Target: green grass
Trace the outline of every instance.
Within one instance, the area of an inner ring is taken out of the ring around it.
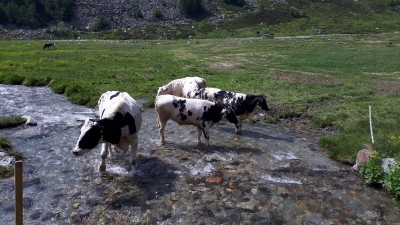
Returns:
[[[8,177],[12,177],[14,174],[14,169],[13,167],[9,167],[8,169],[8,167],[0,166],[0,179],[6,178]]]
[[[27,121],[26,118],[24,118],[20,116],[0,116],[0,129],[5,128],[18,126],[23,124]],[[21,83],[15,83],[18,84],[23,84]],[[11,77],[13,76],[8,76]],[[30,79],[29,77],[28,79]],[[26,86],[26,83],[25,84]]]
[[[329,128],[341,133],[321,138],[320,143],[332,158],[347,163],[354,163],[356,152],[371,142],[368,119],[368,106],[372,106],[376,149],[386,151],[388,156],[396,157],[400,156],[400,144],[387,141],[391,134],[400,135],[399,118],[400,104],[400,82],[399,78],[400,34],[371,34],[369,35],[350,35],[316,36],[309,38],[276,38],[272,40],[263,40],[259,38],[213,39],[189,40],[166,40],[148,41],[144,40],[128,43],[109,40],[67,41],[57,41],[55,50],[42,50],[43,42],[31,40],[0,41],[0,83],[6,83],[32,85],[49,85],[54,92],[66,95],[72,103],[94,107],[100,95],[107,90],[128,91],[135,99],[148,99],[151,107],[158,87],[174,79],[189,76],[199,76],[206,79],[208,86],[237,92],[257,94],[265,93],[270,103],[292,105],[292,110],[283,110],[276,115],[280,118],[287,118],[295,116],[311,126]],[[279,118],[270,118],[267,122],[276,123]]]

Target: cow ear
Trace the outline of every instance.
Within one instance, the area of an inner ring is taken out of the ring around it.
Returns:
[[[100,120],[98,119],[89,119],[89,121],[94,122],[98,122]]]
[[[163,87],[161,88],[165,91],[168,90],[168,87]]]

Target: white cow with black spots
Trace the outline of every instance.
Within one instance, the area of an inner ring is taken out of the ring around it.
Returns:
[[[102,161],[99,168],[101,172],[106,170],[105,160],[110,150],[110,146],[113,145],[124,152],[127,152],[131,147],[131,154],[130,161],[134,170],[136,167],[136,158],[138,146],[138,132],[142,124],[142,120],[140,108],[136,101],[126,92],[113,91],[109,91],[101,95],[98,102],[99,112],[98,112],[100,119],[86,119],[84,125],[82,126],[80,136],[73,152],[76,156],[80,156],[90,151],[98,145],[102,143],[101,157]]]
[[[230,108],[224,108],[209,101],[197,99],[188,99],[170,95],[161,95],[156,97],[155,109],[156,111],[157,122],[159,130],[161,145],[165,144],[164,133],[165,127],[168,121],[171,120],[181,125],[191,125],[196,126],[198,130],[198,134],[197,139],[200,144],[200,137],[203,132],[207,145],[209,145],[209,129],[216,123],[224,119],[232,123],[237,124],[238,120]]]
[[[173,80],[166,85],[159,87],[158,91],[157,92],[157,96],[160,95],[170,94],[173,95],[180,97],[190,98],[194,98],[194,95],[198,92],[200,88],[205,88],[206,86],[206,82],[203,78],[197,77],[184,77],[186,78],[182,78]]]
[[[206,100],[211,101],[223,107],[231,107],[236,115],[239,122],[235,126],[236,130],[236,134],[241,134],[242,121],[250,117],[254,112],[258,108],[262,110],[269,111],[268,107],[267,102],[265,95],[255,95],[238,93],[226,91],[221,90],[217,88],[210,88],[206,87],[199,90],[199,92],[193,97],[197,99],[202,99]]]

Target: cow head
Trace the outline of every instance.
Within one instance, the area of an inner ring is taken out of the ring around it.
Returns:
[[[237,122],[238,124],[239,122],[233,110],[229,107],[228,107],[225,112],[225,119],[229,121],[230,123],[234,123],[236,126]]]
[[[161,95],[168,94],[167,90],[168,92],[168,87],[162,86],[164,87],[159,87],[157,92],[157,96]]]
[[[265,95],[261,95],[259,96],[258,97],[258,104],[256,104],[260,107],[261,107],[262,110],[269,111]]]
[[[90,151],[94,148],[100,143],[102,142],[102,139],[104,128],[98,125],[96,120],[92,119],[87,119],[86,118],[85,123],[82,127],[80,132],[80,136],[76,145],[74,149],[73,148],[73,152],[76,156],[80,156]]]

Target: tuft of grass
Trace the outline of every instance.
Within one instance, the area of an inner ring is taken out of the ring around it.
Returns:
[[[23,124],[27,121],[26,118],[24,118],[20,116],[0,116],[0,129],[11,127],[15,127]]]
[[[13,151],[7,151],[7,153],[9,156],[13,156],[14,157],[16,161],[24,159],[23,153],[21,152],[15,151],[11,150]]]
[[[11,142],[8,140],[9,139],[3,136],[1,136],[0,139],[0,148],[3,149],[8,150],[6,149],[11,149],[12,147]]]
[[[14,168],[12,167],[8,167],[0,166],[0,179],[9,178],[7,177],[12,177],[14,174]]]
[[[256,122],[257,121],[253,118],[249,118],[248,121],[249,124],[255,124]]]

